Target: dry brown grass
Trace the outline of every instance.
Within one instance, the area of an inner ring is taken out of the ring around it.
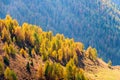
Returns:
[[[99,68],[97,73],[94,73],[90,72],[92,73],[86,72],[85,74],[89,77],[91,78],[89,79],[96,80],[120,80],[120,70],[114,70],[107,68],[109,69],[104,68],[100,68],[100,70]]]

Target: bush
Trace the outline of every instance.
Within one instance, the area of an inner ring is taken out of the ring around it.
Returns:
[[[54,50],[51,55],[56,61],[57,59],[57,54],[56,50]]]
[[[14,58],[15,58],[16,52],[15,46],[12,46],[15,44],[11,44],[9,45],[10,55]]]
[[[69,59],[71,60],[66,64],[66,76],[67,80],[87,80],[87,79],[84,75],[83,70],[82,70],[75,66],[77,65],[74,64],[74,60],[73,59]]]
[[[3,20],[0,20],[0,36],[2,36],[2,31],[6,26]]]
[[[84,45],[82,43],[78,42],[76,42],[75,45],[76,45],[76,49],[80,51],[83,51],[84,49]]]
[[[4,65],[1,61],[0,63],[0,74],[1,76],[4,72]]]
[[[5,79],[10,80],[18,80],[17,77],[17,76],[13,70],[10,70],[10,68],[8,66],[4,72]]]
[[[13,56],[11,57],[15,58],[16,52],[16,50],[14,44],[9,44],[9,46],[6,42],[3,48],[3,49],[7,54]]]
[[[54,63],[46,62],[45,67],[45,76],[46,80],[49,80],[47,79],[52,80],[62,80],[64,78],[64,74],[62,73],[64,73],[64,69],[63,68],[60,64]]]
[[[110,68],[112,65],[112,61],[110,59],[108,62],[108,67]]]
[[[7,42],[6,41],[3,47],[3,50],[9,55],[10,54],[10,50]]]
[[[36,58],[35,57],[36,51],[35,53],[34,47],[31,51],[32,58]]]
[[[16,27],[14,33],[16,40],[17,45],[21,47],[24,47],[25,35],[24,31],[22,31],[21,27]]]
[[[61,63],[62,62],[63,56],[63,51],[64,50],[60,49],[58,51],[58,59]]]
[[[75,80],[75,77],[76,67],[74,63],[74,61],[75,60],[71,59],[70,60],[66,65],[66,71],[67,75],[66,76],[68,80]]]
[[[88,80],[88,78],[86,78],[82,69],[78,70],[75,76],[75,80]]]
[[[88,48],[86,51],[86,57],[87,57],[94,61],[97,59],[97,50],[95,48],[89,47]]]
[[[37,76],[39,79],[40,80],[44,80],[44,68],[41,63],[38,68],[37,75]]]
[[[5,28],[4,27],[1,33],[2,33],[2,39],[5,43],[6,40],[9,44],[11,41],[11,39],[9,31]]]
[[[20,55],[21,55],[25,58],[29,55],[27,53],[23,48],[21,49],[20,50]]]

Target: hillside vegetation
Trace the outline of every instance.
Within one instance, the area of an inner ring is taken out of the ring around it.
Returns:
[[[119,66],[112,66],[112,62],[110,60],[108,64],[107,64],[103,61],[97,57],[97,51],[96,49],[89,46],[85,51],[84,46],[81,42],[75,42],[74,39],[65,38],[63,34],[59,34],[53,35],[51,31],[46,32],[42,30],[43,29],[37,26],[26,23],[25,23],[21,26],[19,26],[18,22],[14,19],[12,19],[8,14],[5,19],[1,19],[0,22],[0,80],[119,80],[120,68]]]
[[[61,79],[68,80],[88,80],[86,76],[85,78],[83,67],[84,69],[84,65],[82,61],[84,58],[88,58],[92,60],[92,61],[96,61],[97,57],[97,52],[95,48],[90,47],[86,50],[84,50],[84,45],[80,42],[75,42],[74,39],[70,39],[63,37],[65,36],[61,34],[57,34],[54,36],[51,31],[45,32],[39,27],[37,26],[25,23],[21,26],[19,26],[18,22],[10,17],[8,14],[5,19],[1,20],[0,21],[0,42],[1,46],[0,51],[0,73],[1,79],[15,80],[24,79],[31,79],[50,80],[63,80]],[[26,75],[22,75],[22,73],[24,74]],[[33,76],[30,77],[30,74],[31,75]],[[22,71],[24,72],[19,72]]]
[[[46,0],[4,0],[0,0],[0,18],[5,18],[6,14],[9,14],[18,21],[21,26],[24,22],[32,23],[30,24],[35,24],[41,26],[43,30],[47,31],[51,30],[53,33],[54,34],[61,33],[70,38],[74,38],[75,41],[79,41],[83,43],[86,50],[89,46],[95,47],[98,51],[98,56],[102,58],[107,62],[110,60],[113,62],[113,65],[119,65],[120,63],[120,62],[117,61],[120,59],[120,26],[120,13],[118,7],[111,1],[113,0],[50,0],[52,1]],[[117,4],[119,0],[114,0],[112,1],[116,1]]]

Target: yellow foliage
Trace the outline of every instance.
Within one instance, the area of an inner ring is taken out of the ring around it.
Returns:
[[[7,15],[6,16],[5,20],[12,20],[12,18],[9,14]]]
[[[14,19],[13,22],[14,26],[19,26],[18,22],[16,22],[18,21]]]
[[[26,51],[22,48],[21,50],[20,48],[20,53],[24,58],[28,57],[28,55]]]
[[[4,66],[3,62],[0,61],[0,74],[1,76],[4,72]]]
[[[75,64],[77,65],[78,63],[78,57],[76,53],[74,51],[73,59]]]
[[[34,45],[35,40],[34,35],[34,31],[29,29],[31,28],[29,26],[27,31],[26,29],[25,32],[25,40],[29,42],[29,44]]]
[[[32,53],[32,57],[35,57],[36,51],[35,53],[34,47],[31,52]]]
[[[60,49],[58,51],[58,60],[61,61],[62,61],[63,57],[63,51],[64,50]]]
[[[63,48],[64,52],[64,57],[67,62],[70,58],[70,57],[74,56],[73,55],[68,47],[65,47]]]
[[[59,64],[56,63],[46,62],[45,67],[45,76],[47,80],[49,79],[50,80],[59,80],[64,79],[64,71],[63,67]]]
[[[83,51],[84,49],[84,45],[80,42],[76,42],[75,45],[76,45],[76,49],[80,50],[78,51]]]
[[[10,76],[10,69],[11,68],[7,67],[4,73],[6,79],[12,80],[12,78]]]
[[[36,75],[40,80],[43,79],[44,79],[44,67],[41,63],[38,68],[37,74]]]
[[[45,44],[43,42],[40,47],[40,54],[44,54],[45,52]]]
[[[3,47],[3,49],[7,54],[13,56],[11,57],[15,57],[16,51],[14,44],[9,44],[8,46],[8,43],[5,43]]]
[[[57,52],[54,50],[51,55],[51,56],[57,60]]]
[[[16,49],[14,45],[15,44],[9,44],[9,48],[11,56],[14,57],[15,57],[16,53]]]
[[[52,48],[50,48],[52,47],[48,48],[48,52],[51,56],[52,52]]]
[[[59,39],[60,41],[61,37],[61,36],[58,32],[56,35],[57,39]]]
[[[10,50],[8,44],[9,43],[5,43],[3,47],[3,50],[9,55],[10,54]]]
[[[0,36],[2,31],[4,28],[6,28],[6,26],[3,20],[0,20]]]
[[[53,36],[52,32],[50,31],[46,33],[46,38],[47,38],[51,41]]]
[[[9,42],[11,41],[9,40],[11,40],[9,31],[4,27],[2,31],[2,40]]]
[[[10,68],[8,66],[4,72],[5,79],[10,80],[18,80],[16,74],[15,75],[14,71],[10,70]]]
[[[34,36],[34,31],[32,30],[31,29],[30,25],[26,23],[23,23],[22,28],[22,29],[25,34],[24,33],[25,39],[26,41],[30,43],[28,44],[34,45],[34,40],[35,40],[33,36]]]
[[[9,28],[12,22],[12,17],[10,15],[6,15],[5,22],[5,23],[7,26]]]
[[[22,28],[24,30],[28,30],[29,28],[29,27],[28,23],[23,23]]]
[[[17,38],[18,41],[25,41],[25,36],[24,31],[22,31],[21,27],[17,27],[16,26],[15,31],[14,33]]]
[[[78,76],[82,76],[79,73],[79,71],[76,66],[76,65],[78,62],[78,58],[77,54],[80,53],[82,53],[84,49],[84,45],[80,42],[75,42],[74,39],[65,38],[63,34],[56,34],[56,36],[53,36],[53,34],[51,31],[47,32],[42,31],[42,29],[37,26],[26,23],[23,24],[21,28],[16,20],[12,20],[12,18],[8,15],[7,15],[5,20],[0,20],[0,35],[2,38],[2,40],[9,42],[9,44],[8,46],[8,43],[5,43],[4,48],[5,52],[6,50],[7,55],[14,51],[15,46],[11,44],[10,43],[15,42],[17,43],[15,44],[15,45],[19,47],[22,47],[19,52],[20,54],[21,55],[26,58],[27,56],[28,58],[28,53],[26,52],[29,52],[29,55],[33,55],[30,57],[34,57],[35,54],[40,53],[41,58],[42,56],[43,61],[46,60],[51,59],[49,60],[55,59],[55,61],[59,61],[61,64],[57,64],[55,63],[51,63],[47,64],[47,69],[45,66],[46,73],[45,77],[47,76],[48,78],[56,80],[64,78],[65,79],[65,76],[62,75],[66,74],[67,78],[66,79],[81,80],[79,79],[80,77]],[[93,60],[96,60],[97,56],[97,52],[96,49],[89,47],[86,51],[85,56]],[[43,69],[44,70],[42,65],[40,65],[37,73],[39,78],[42,79],[43,79],[44,73]],[[63,64],[64,65],[66,65],[67,66],[63,69],[63,67],[60,65]],[[7,69],[5,74],[11,70]],[[65,70],[67,71],[62,73],[63,70]],[[23,48],[27,48],[26,47],[28,48],[24,50]],[[18,42],[19,42],[21,43],[18,44]],[[22,45],[19,45],[20,44]],[[27,50],[28,49],[30,50]]]
[[[75,80],[76,69],[77,69],[74,63],[74,61],[75,60],[71,59],[70,60],[66,65],[66,71],[67,75],[66,76],[68,80],[70,79]]]
[[[85,53],[86,57],[87,57],[93,60],[96,60],[97,56],[97,50],[95,48],[89,47],[88,48]]]

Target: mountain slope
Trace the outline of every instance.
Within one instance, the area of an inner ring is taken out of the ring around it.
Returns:
[[[25,23],[21,26],[20,27],[17,21],[12,19],[8,14],[5,19],[1,20],[0,21],[0,79],[7,80],[62,80],[60,79],[68,80],[72,79],[73,80],[80,80],[80,79],[84,80],[88,80],[86,76],[84,75],[84,71],[83,69],[85,65],[83,62],[84,58],[85,59],[84,55],[87,58],[90,58],[92,62],[94,60],[95,63],[97,59],[97,55],[96,50],[90,47],[89,47],[85,54],[84,49],[84,45],[80,42],[76,42],[72,39],[65,38],[63,35],[59,34],[56,34],[54,37],[51,31],[47,32],[42,31],[42,29],[37,26]]]
[[[86,48],[90,45],[98,50],[98,54],[100,58],[101,56],[105,61],[112,60],[112,61],[114,65],[119,64],[120,64],[118,61],[120,57],[120,32],[119,28],[120,24],[120,21],[119,16],[120,18],[119,9],[109,0],[84,0],[67,0],[69,1],[61,0],[52,1],[46,0],[36,0],[32,1],[26,0],[20,0],[14,1],[16,0],[10,0],[4,1],[2,0],[0,4],[0,17],[3,18],[4,18],[6,14],[10,14],[12,17],[17,19],[20,24],[21,24],[24,22],[28,22],[34,24],[36,24],[42,26],[43,30],[49,31],[47,30],[52,30],[54,34],[59,33],[61,33],[70,38],[74,37],[75,41],[80,41],[84,43]]]
[[[51,31],[47,32],[42,31],[40,27],[26,23],[25,23],[21,26],[19,26],[18,22],[14,19],[12,19],[8,14],[5,19],[0,19],[0,80],[71,80],[102,80],[117,80],[119,79],[120,67],[118,66],[111,66],[111,63],[107,64],[102,60],[97,57],[97,52],[95,48],[89,47],[85,51],[84,49],[84,45],[80,42],[75,42],[74,39],[65,38],[64,35],[60,34],[55,34],[57,35],[53,36]]]

